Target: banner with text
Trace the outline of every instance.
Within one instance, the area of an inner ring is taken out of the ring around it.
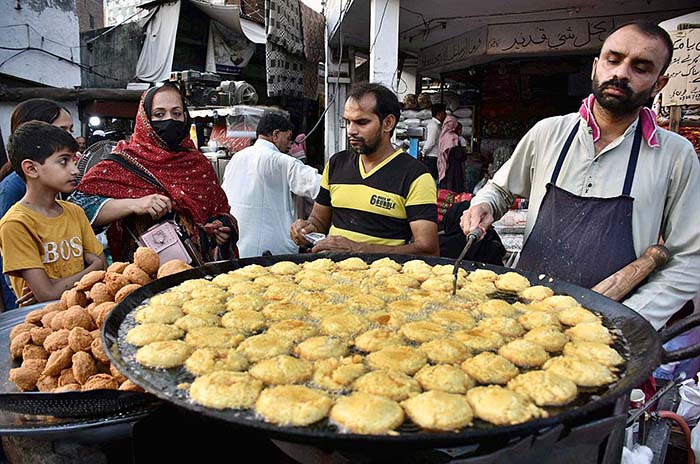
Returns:
[[[674,52],[672,60],[667,72],[669,79],[667,86],[663,89],[663,106],[692,105],[700,104],[700,29],[688,29],[669,32],[674,44]]]

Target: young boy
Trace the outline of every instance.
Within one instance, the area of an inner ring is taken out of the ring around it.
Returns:
[[[26,193],[19,203],[15,204],[0,221],[0,248],[4,261],[3,272],[9,275],[12,286],[19,298],[18,305],[59,299],[64,290],[69,289],[88,272],[105,269],[106,265],[102,247],[96,238],[84,212],[78,205],[56,199],[58,193],[70,193],[74,188],[78,171],[73,160],[78,148],[77,142],[67,131],[43,122],[31,121],[20,126],[10,137],[8,148],[9,156],[13,169],[26,183]]]

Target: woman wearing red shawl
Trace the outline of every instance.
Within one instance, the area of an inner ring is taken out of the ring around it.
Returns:
[[[462,167],[462,163],[466,158],[466,148],[459,146],[459,134],[456,133],[458,122],[456,118],[452,116],[447,116],[442,125],[442,130],[439,139],[438,178],[438,188],[460,193],[464,191],[464,181]]]
[[[81,180],[71,200],[83,207],[94,228],[110,226],[107,233],[111,251],[115,260],[132,260],[136,246],[133,235],[138,236],[167,215],[174,212],[177,221],[190,238],[202,262],[237,257],[236,242],[238,238],[237,221],[230,214],[230,207],[211,164],[198,150],[189,137],[190,119],[177,85],[168,83],[144,92],[139,106],[134,133],[128,141],[120,141],[112,153],[133,164],[137,164],[157,179],[162,186],[156,186],[113,160],[103,160],[89,170]]]

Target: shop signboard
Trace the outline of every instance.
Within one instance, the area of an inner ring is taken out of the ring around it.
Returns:
[[[664,106],[693,105],[700,104],[700,29],[673,30],[669,33],[674,44],[674,52],[672,60],[667,71],[669,78],[667,86],[663,89],[664,101]]]
[[[481,28],[466,32],[450,39],[444,41],[422,50],[419,57],[419,69],[428,69],[441,68],[448,65],[454,68],[470,64],[470,58],[485,55],[486,51],[487,30],[485,26]]]
[[[613,17],[555,21],[525,22],[526,23],[492,25],[488,26],[487,54],[493,55],[498,54],[531,53],[562,51],[569,52],[583,50],[598,50],[609,33],[616,25]]]

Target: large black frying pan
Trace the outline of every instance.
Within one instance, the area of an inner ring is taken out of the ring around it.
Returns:
[[[126,376],[152,394],[189,410],[236,424],[267,432],[271,436],[285,440],[347,447],[362,444],[437,447],[475,443],[485,439],[525,436],[549,426],[561,423],[572,424],[614,403],[619,397],[642,384],[660,363],[683,359],[699,354],[700,346],[685,351],[666,352],[661,345],[673,336],[699,324],[700,318],[689,318],[675,325],[671,331],[658,334],[648,322],[634,311],[591,290],[529,272],[521,272],[535,285],[544,285],[553,289],[556,294],[570,295],[583,305],[603,315],[605,325],[619,335],[615,347],[627,357],[620,380],[602,391],[597,391],[560,410],[550,410],[550,417],[531,421],[519,425],[495,427],[484,423],[455,432],[430,433],[405,423],[396,435],[365,435],[341,433],[326,422],[310,427],[282,427],[267,423],[250,411],[216,410],[201,406],[190,401],[186,389],[178,388],[181,383],[193,381],[193,377],[182,368],[163,370],[153,370],[142,367],[134,359],[135,348],[124,341],[125,332],[135,323],[129,313],[147,299],[156,294],[190,279],[210,277],[251,264],[267,266],[286,260],[298,263],[326,257],[338,261],[357,255],[369,263],[387,255],[326,254],[312,255],[285,255],[242,259],[236,262],[212,263],[155,281],[138,289],[117,305],[106,320],[103,330],[103,340],[112,363]],[[422,259],[430,265],[455,263],[452,259],[393,255],[392,259],[401,263],[414,259]],[[465,261],[461,266],[469,271],[478,268],[490,269],[502,275],[511,269]]]

